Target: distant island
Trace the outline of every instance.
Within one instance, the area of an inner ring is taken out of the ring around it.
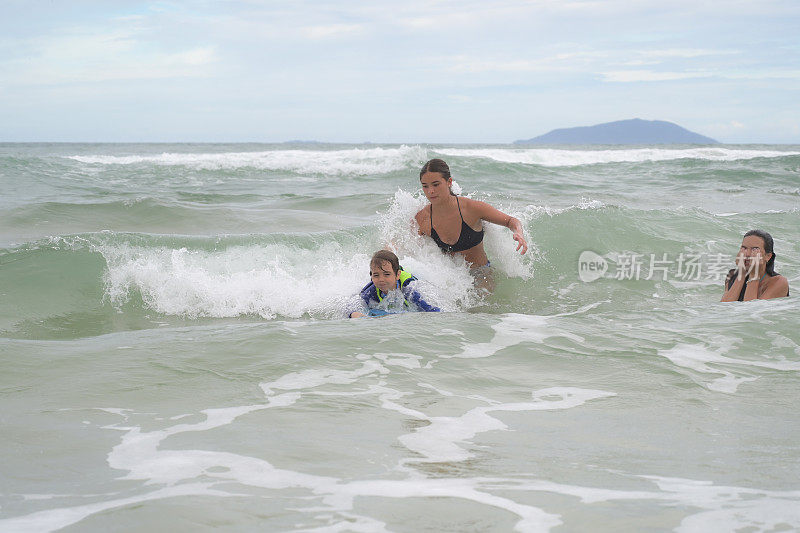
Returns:
[[[671,122],[654,120],[631,119],[600,124],[592,126],[555,129],[543,135],[526,140],[517,140],[513,144],[719,144],[716,140],[690,131]]]

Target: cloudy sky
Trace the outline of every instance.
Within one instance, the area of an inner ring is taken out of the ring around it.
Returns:
[[[331,142],[502,143],[539,135],[555,128],[588,125],[634,117],[672,121],[691,130],[730,143],[800,143],[800,1],[796,0],[496,0],[317,1],[313,0],[150,2],[1,0],[0,5],[0,141],[258,141],[315,140]]]

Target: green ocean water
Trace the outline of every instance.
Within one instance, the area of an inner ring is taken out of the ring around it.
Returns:
[[[569,147],[366,145],[0,144],[0,420],[0,531],[216,530],[339,531],[778,531],[800,529],[799,309],[795,294],[800,270],[800,146]],[[418,168],[432,156],[447,159],[462,194],[488,202],[522,220],[531,249],[520,257],[506,229],[487,226],[485,245],[495,271],[496,290],[488,295],[474,288],[466,266],[415,235],[409,220],[425,202],[418,185]],[[397,249],[402,264],[421,279],[421,291],[447,312],[355,320],[343,319],[348,300],[368,281],[369,255],[389,243]],[[746,230],[766,229],[775,237],[776,269],[789,279],[792,296],[781,300],[721,304],[722,282]],[[585,251],[603,260],[606,274],[588,282],[578,262]]]

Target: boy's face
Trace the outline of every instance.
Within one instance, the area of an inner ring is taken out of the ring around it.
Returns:
[[[376,287],[383,292],[388,292],[396,288],[396,284],[400,277],[400,272],[393,272],[391,264],[389,261],[382,261],[380,268],[371,267],[370,271],[371,278]]]

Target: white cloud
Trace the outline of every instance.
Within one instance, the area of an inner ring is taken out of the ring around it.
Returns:
[[[236,131],[253,119],[252,109],[262,109],[275,131],[295,131],[297,111],[313,118],[306,127],[323,133],[333,122],[339,132],[345,101],[354,109],[375,109],[382,118],[375,131],[390,122],[397,139],[418,135],[409,116],[425,116],[435,103],[436,112],[463,120],[462,138],[504,138],[509,123],[492,119],[497,114],[538,124],[550,119],[554,128],[575,115],[602,122],[613,116],[641,115],[662,118],[678,111],[718,125],[721,132],[741,138],[774,128],[775,116],[791,115],[786,132],[799,122],[791,112],[800,72],[797,63],[797,0],[732,0],[726,4],[679,0],[669,3],[657,0],[498,0],[491,2],[440,0],[349,2],[314,0],[295,2],[267,2],[260,0],[191,3],[182,1],[156,4],[156,10],[146,3],[90,2],[95,7],[77,28],[65,9],[39,8],[39,17],[20,11],[2,22],[14,31],[0,32],[0,110],[30,106],[30,119],[13,126],[25,131],[28,123],[48,124],[49,117],[37,109],[66,109],[75,101],[91,111],[99,95],[115,102],[130,101],[137,113],[153,115],[165,90],[154,88],[154,97],[141,89],[158,85],[182,95],[181,78],[191,84],[198,98],[176,98],[176,116],[192,117],[191,102],[201,100],[233,111],[208,115],[222,117],[212,131]],[[164,79],[165,84],[99,83],[107,80]],[[705,92],[684,91],[676,95],[672,83],[704,85]],[[360,137],[364,123],[356,123],[346,135]],[[215,77],[214,83],[198,84],[192,81]],[[357,56],[352,51],[356,40],[360,47]],[[312,75],[319,83],[306,83]]]
[[[625,66],[637,67],[658,65],[662,62],[659,61],[634,60],[625,61],[618,64]]]
[[[443,63],[450,72],[469,74],[492,72],[535,72],[552,71],[556,72],[585,70],[589,64],[609,57],[610,53],[605,51],[594,51],[590,52],[581,51],[562,53],[533,59],[519,58],[503,58],[471,57],[463,55],[439,58],[439,62]]]
[[[527,60],[518,60],[496,61],[476,59],[472,59],[464,57],[455,58],[448,68],[448,70],[455,73],[472,73],[495,72],[527,72],[544,70],[546,66],[543,62]]]
[[[402,18],[397,22],[402,26],[413,29],[425,29],[434,28],[440,23],[438,19],[431,17],[415,17],[411,18]]]
[[[603,81],[623,83],[634,82],[646,82],[669,81],[685,79],[693,79],[715,77],[723,79],[736,80],[751,80],[784,79],[796,80],[800,79],[800,70],[760,70],[735,72],[727,71],[692,70],[682,71],[629,70],[620,70],[602,72]]]
[[[686,72],[660,72],[649,70],[627,70],[623,71],[613,71],[601,73],[604,81],[611,82],[618,82],[622,83],[637,82],[670,81],[674,80],[698,78],[705,78],[713,76],[714,74],[706,71]]]
[[[645,50],[637,52],[639,55],[650,58],[692,58],[705,56],[724,55],[731,55],[740,54],[741,52],[734,50],[697,49],[673,48],[669,49]]]
[[[356,24],[333,24],[329,25],[311,26],[303,29],[301,33],[306,37],[312,39],[322,39],[333,38],[361,33],[364,29],[363,26]]]
[[[729,55],[741,53],[733,50],[695,49],[672,48],[668,49],[635,51],[607,49],[603,50],[564,52],[536,58],[496,58],[457,56],[443,59],[450,72],[470,74],[489,72],[541,72],[546,71],[561,72],[568,71],[589,73],[600,72],[605,81],[623,82],[644,81],[664,81],[668,80],[709,77],[716,74],[705,70],[666,71],[662,72],[652,69],[640,68],[662,64],[663,59],[689,59],[710,56]],[[641,67],[633,70],[608,70],[610,66]]]
[[[705,125],[703,129],[707,134],[717,138],[721,137],[724,138],[730,138],[747,131],[748,129],[744,123],[736,120],[731,120],[727,122],[713,123]]]
[[[447,95],[448,100],[457,103],[469,103],[473,102],[473,98],[469,96],[465,95],[457,94]]]
[[[214,46],[200,46],[178,50],[165,51],[154,43],[142,38],[141,32],[137,27],[98,32],[85,29],[72,29],[59,34],[29,41],[30,52],[21,59],[10,60],[0,64],[0,69],[9,84],[20,85],[42,85],[66,83],[90,83],[114,80],[157,79],[176,77],[189,77],[206,75],[208,65],[218,60]]]
[[[603,59],[610,57],[612,53],[608,51],[579,51],[577,52],[570,52],[557,54],[548,59],[562,61],[576,59],[582,60]]]
[[[217,59],[216,53],[214,47],[201,47],[168,56],[165,56],[166,63],[181,66],[200,66],[209,64],[215,62]]]
[[[774,69],[770,69],[766,70],[758,70],[747,72],[731,72],[724,75],[726,78],[733,79],[750,79],[754,80],[775,79],[800,79],[800,70],[794,70],[788,69],[784,70]]]

